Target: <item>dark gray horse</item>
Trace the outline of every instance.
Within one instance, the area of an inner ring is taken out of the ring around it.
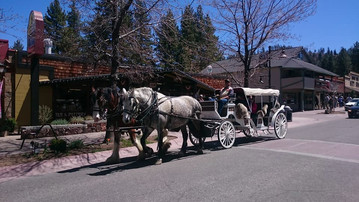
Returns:
[[[142,123],[143,129],[143,136],[141,139],[142,148],[146,148],[144,140],[150,135],[152,131],[156,129],[158,134],[158,156],[159,158],[156,164],[160,164],[165,153],[169,147],[169,142],[163,141],[163,137],[168,133],[168,130],[176,130],[181,129],[183,140],[181,151],[182,155],[186,153],[188,135],[186,125],[188,125],[192,134],[200,138],[200,122],[198,121],[202,109],[200,104],[197,100],[190,96],[168,97],[147,87],[140,88],[136,88],[128,92],[123,90],[124,99],[123,104],[124,108],[123,117],[123,123],[130,123],[133,118]],[[202,153],[202,142],[200,142],[200,146],[198,152]]]

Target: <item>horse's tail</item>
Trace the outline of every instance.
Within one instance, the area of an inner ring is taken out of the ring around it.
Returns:
[[[190,131],[195,137],[199,138],[200,136],[201,126],[201,122],[199,120],[195,120],[193,119],[188,121],[188,126]]]

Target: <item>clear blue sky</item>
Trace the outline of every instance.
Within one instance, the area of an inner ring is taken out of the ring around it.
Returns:
[[[342,46],[347,49],[353,46],[354,42],[359,41],[359,0],[318,0],[318,5],[316,14],[299,23],[293,24],[289,31],[296,36],[296,38],[279,44],[281,45],[302,46],[311,50],[316,50],[320,48],[329,48],[339,52]],[[26,48],[26,32],[29,14],[31,10],[36,10],[42,12],[44,16],[51,1],[53,0],[2,0],[0,7],[0,15],[1,17],[1,9],[4,17],[15,16],[12,21],[8,20],[4,23],[0,18],[0,27],[6,27],[6,33],[0,32],[0,39],[5,39],[9,40],[10,48],[17,39],[20,39]]]

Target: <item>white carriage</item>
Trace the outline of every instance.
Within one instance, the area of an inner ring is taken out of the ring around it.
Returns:
[[[288,126],[287,119],[285,113],[285,105],[279,105],[278,98],[280,93],[279,90],[273,89],[247,88],[235,88],[234,90],[235,96],[229,100],[229,101],[224,107],[220,115],[217,109],[217,101],[204,101],[200,102],[202,107],[201,119],[203,132],[204,136],[202,140],[204,141],[206,137],[211,137],[217,134],[220,144],[225,148],[231,148],[235,142],[236,134],[242,132],[248,137],[252,137],[261,135],[261,133],[269,134],[273,134],[273,130],[276,137],[280,139],[284,138],[287,134]],[[254,96],[259,111],[251,117],[251,109],[249,106],[248,96]],[[197,145],[199,140],[190,133],[190,140],[192,144]],[[243,102],[238,102],[240,98],[242,98]]]

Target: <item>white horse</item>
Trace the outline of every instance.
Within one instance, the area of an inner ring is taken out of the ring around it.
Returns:
[[[119,154],[121,133],[120,129],[124,127],[134,127],[134,128],[126,130],[130,136],[130,139],[134,146],[138,149],[139,153],[138,159],[142,159],[146,156],[152,155],[153,151],[150,147],[146,148],[146,152],[143,152],[143,148],[139,138],[136,134],[139,133],[135,128],[136,124],[134,120],[131,120],[131,122],[126,124],[123,123],[122,118],[123,107],[122,102],[123,99],[116,88],[102,88],[97,91],[97,100],[101,111],[107,110],[107,120],[105,141],[113,140],[114,144],[113,145],[113,150],[111,156],[107,158],[105,163],[109,164],[118,163],[120,162],[120,158]]]
[[[137,121],[142,122],[143,128],[143,136],[141,139],[141,144],[145,149],[145,140],[156,128],[158,135],[158,156],[159,158],[156,164],[162,164],[162,158],[169,147],[168,141],[163,143],[163,136],[168,133],[168,130],[176,130],[181,129],[183,140],[181,151],[182,154],[186,153],[188,134],[185,126],[188,125],[191,131],[195,136],[200,137],[200,122],[198,121],[202,108],[200,104],[197,100],[190,96],[168,97],[147,87],[143,87],[141,88],[136,88],[129,92],[123,90],[124,99],[123,104],[124,108],[123,117],[123,123],[130,123],[132,119],[136,119]],[[202,152],[202,142],[200,142],[200,147],[198,153]]]

